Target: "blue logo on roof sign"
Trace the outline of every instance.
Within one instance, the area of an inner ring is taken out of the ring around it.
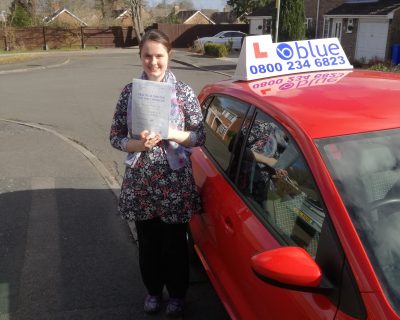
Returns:
[[[277,55],[283,60],[289,60],[293,57],[294,53],[294,52],[290,45],[286,43],[282,43],[277,46],[276,51]]]
[[[330,38],[296,41],[280,43],[272,43],[271,39],[264,36],[250,36],[245,38],[235,73],[235,79],[242,80],[250,80],[271,77],[279,75],[319,71],[353,69],[347,58],[346,54],[337,38]]]
[[[296,41],[292,42],[292,46],[287,43],[282,43],[276,46],[276,52],[279,58],[283,60],[289,60],[293,58],[298,59],[306,59],[310,57],[317,58],[332,56],[336,56],[340,54],[340,46],[336,43],[316,43],[309,40],[307,41]]]

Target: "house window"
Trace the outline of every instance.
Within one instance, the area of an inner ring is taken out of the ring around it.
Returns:
[[[272,34],[272,19],[263,19],[263,34]]]
[[[329,25],[330,19],[328,18],[324,18],[324,25],[323,34],[323,38],[328,38],[329,36],[329,27],[330,23]]]
[[[331,37],[335,37],[339,39],[339,41],[341,40],[342,32],[342,19],[334,19],[333,22],[331,33]]]
[[[307,30],[311,30],[312,28],[312,18],[306,18],[305,23],[305,29]]]

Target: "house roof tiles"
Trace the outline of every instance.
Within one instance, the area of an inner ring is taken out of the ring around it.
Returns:
[[[270,3],[264,7],[257,9],[247,16],[250,16],[248,17],[266,16],[275,16],[276,12],[275,2],[271,3]]]
[[[82,25],[86,26],[87,24],[82,20],[75,15],[67,9],[65,8],[60,8],[53,13],[43,19],[43,21],[46,25],[47,24],[51,22],[57,18],[57,17],[63,13],[65,13],[69,15],[75,19]]]
[[[328,15],[372,15],[370,16],[386,15],[399,8],[400,8],[400,0],[381,0],[376,2],[345,3],[337,7],[326,13]]]

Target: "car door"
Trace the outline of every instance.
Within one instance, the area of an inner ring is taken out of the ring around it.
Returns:
[[[238,32],[227,32],[225,35],[227,43],[228,41],[232,41],[232,47],[233,49],[237,49],[241,47],[242,38],[243,38],[242,34]]]
[[[207,133],[206,145],[203,149],[197,150],[192,155],[193,168],[195,179],[201,193],[203,205],[203,214],[194,215],[191,222],[191,232],[195,242],[199,248],[204,261],[209,265],[210,277],[220,296],[226,306],[234,306],[236,301],[240,301],[244,299],[236,285],[236,280],[232,278],[233,274],[226,271],[231,267],[227,264],[232,255],[229,251],[230,245],[231,238],[235,236],[231,221],[232,217],[229,213],[233,210],[239,215],[248,213],[247,206],[237,195],[232,185],[228,174],[232,156],[231,150],[234,139],[250,109],[250,104],[223,96],[216,96],[209,100],[203,105],[204,111],[205,125]]]
[[[218,137],[218,127],[213,126],[212,117],[215,102],[223,108],[218,110],[220,114],[224,113],[224,105],[228,110],[232,100],[217,98],[207,109],[205,126],[209,125],[207,136],[208,141],[204,151],[207,166],[204,166],[201,188],[204,208],[204,213],[196,218],[197,236],[202,252],[212,274],[212,281],[234,318],[243,319],[334,319],[338,308],[351,319],[363,317],[361,300],[354,284],[354,280],[348,267],[343,267],[346,263],[344,255],[327,215],[326,210],[307,164],[293,138],[275,121],[264,113],[252,107],[248,107],[246,114],[235,129],[230,132],[231,139],[225,143],[226,151],[223,162],[221,156],[221,148],[213,146]],[[264,282],[257,277],[251,267],[251,257],[262,252],[288,245],[304,247],[323,270],[325,282],[332,284],[332,293],[327,294],[290,290]],[[352,292],[350,301],[358,308],[349,307],[348,303],[340,302],[341,294],[347,293]],[[284,174],[282,180],[271,177],[277,174],[277,170]],[[199,167],[199,161],[194,160],[194,165]],[[201,172],[198,167],[194,172]]]

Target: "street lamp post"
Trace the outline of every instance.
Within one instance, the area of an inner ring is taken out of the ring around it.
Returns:
[[[276,4],[277,12],[276,20],[275,35],[275,43],[279,42],[278,41],[279,22],[280,10],[280,0],[276,0]]]

